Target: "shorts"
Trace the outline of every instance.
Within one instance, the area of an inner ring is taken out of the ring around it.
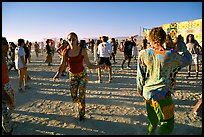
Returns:
[[[198,64],[198,55],[196,54],[192,54],[192,61],[195,63],[193,64]]]
[[[111,66],[110,58],[108,57],[100,57],[99,60],[99,65],[104,64],[104,62],[107,66]]]

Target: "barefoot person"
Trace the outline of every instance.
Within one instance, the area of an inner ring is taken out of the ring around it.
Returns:
[[[61,63],[58,71],[54,77],[53,79],[56,80],[57,78],[58,80],[61,75],[66,63],[67,63],[68,69],[70,72],[70,89],[72,98],[74,103],[78,103],[78,105],[79,117],[80,121],[84,119],[85,111],[85,94],[87,82],[88,79],[86,70],[84,66],[84,60],[88,68],[92,69],[96,69],[100,67],[103,67],[103,65],[95,65],[91,64],[88,57],[87,52],[85,48],[79,46],[78,38],[76,34],[73,32],[72,32],[68,34],[67,38],[69,45],[64,51],[63,54]],[[78,94],[79,91],[79,96]]]
[[[99,60],[98,63],[99,65],[103,64],[107,64],[106,65],[109,69],[109,81],[107,82],[111,83],[112,79],[112,65],[110,61],[110,57],[112,52],[112,48],[111,44],[107,42],[108,38],[109,37],[103,36],[101,38],[102,43],[99,44],[97,52],[99,56]],[[101,76],[101,68],[99,68],[98,71],[98,75],[99,83],[103,82],[102,81]]]
[[[24,83],[24,87],[25,91],[27,89],[29,89],[29,87],[27,83],[27,67],[25,57],[25,52],[23,47],[25,43],[24,39],[18,39],[18,45],[15,49],[15,65],[17,70],[18,68],[19,80],[19,89],[17,90],[22,91],[23,91],[22,87],[23,81]]]
[[[195,65],[196,74],[195,72],[196,76],[197,78],[198,76],[199,69],[198,60],[199,49],[198,47],[200,46],[196,40],[195,39],[193,34],[188,34],[186,40],[186,44],[188,51],[191,53],[193,60],[194,63]],[[190,78],[191,67],[191,63],[188,67],[188,75]]]
[[[170,75],[175,68],[180,67],[184,67],[190,64],[192,60],[192,56],[191,55],[186,48],[182,55],[179,55],[178,52],[172,50],[168,50],[163,47],[163,43],[164,43],[166,38],[166,34],[162,27],[156,27],[151,30],[149,34],[149,39],[151,43],[151,47],[147,49],[141,50],[139,53],[137,71],[137,89],[140,95],[144,97],[146,104],[147,115],[149,123],[148,128],[148,135],[155,134],[157,129],[158,123],[160,123],[160,127],[158,131],[159,134],[171,134],[174,128],[174,106],[171,95],[173,91],[171,84],[171,77]]]

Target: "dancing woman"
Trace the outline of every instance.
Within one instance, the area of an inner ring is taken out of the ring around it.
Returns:
[[[86,70],[84,66],[84,62],[85,62],[88,68],[91,69],[96,69],[100,67],[104,67],[104,65],[94,65],[90,63],[87,53],[86,48],[80,47],[79,44],[77,35],[73,32],[72,32],[68,34],[67,38],[69,45],[63,52],[62,60],[58,71],[54,77],[53,79],[56,80],[57,78],[58,80],[61,75],[66,63],[67,63],[68,69],[70,73],[70,89],[72,98],[74,103],[78,103],[78,105],[79,117],[80,121],[84,119],[85,111],[85,94],[88,78]],[[77,94],[79,91],[79,95]]]

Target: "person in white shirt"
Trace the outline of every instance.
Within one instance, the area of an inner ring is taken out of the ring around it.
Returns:
[[[199,45],[197,41],[196,41],[193,34],[188,34],[186,38],[186,44],[187,50],[191,53],[193,62],[194,62],[196,71],[196,77],[198,77],[199,68],[198,61],[199,47],[198,49]],[[192,65],[189,65],[188,68],[188,75],[190,78],[191,66]]]
[[[98,63],[98,57],[99,57],[97,52],[98,50],[98,45],[102,42],[100,40],[96,40],[94,46],[94,62]]]
[[[17,71],[18,69],[19,81],[19,91],[23,91],[22,87],[22,83],[24,80],[24,89],[28,88],[27,83],[27,67],[25,59],[25,52],[23,47],[25,43],[24,39],[18,39],[18,45],[15,49],[15,64]]]
[[[110,57],[112,52],[112,46],[111,44],[107,42],[108,38],[109,37],[103,36],[102,35],[101,41],[102,39],[102,43],[99,44],[97,53],[99,56],[99,65],[104,64],[109,68],[109,83],[111,83],[112,79],[112,66],[110,61]],[[98,68],[98,73],[99,83],[101,83],[102,82],[101,77],[101,68]]]

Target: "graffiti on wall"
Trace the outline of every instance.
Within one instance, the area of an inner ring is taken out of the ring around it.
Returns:
[[[171,35],[172,39],[175,39],[176,36],[181,35],[183,36],[184,40],[184,42],[186,42],[186,38],[188,34],[194,34],[195,38],[198,42],[200,45],[201,47],[202,45],[202,19],[197,19],[199,20],[195,20],[187,21],[174,23],[161,25],[163,26],[162,27],[166,32],[167,33]]]

